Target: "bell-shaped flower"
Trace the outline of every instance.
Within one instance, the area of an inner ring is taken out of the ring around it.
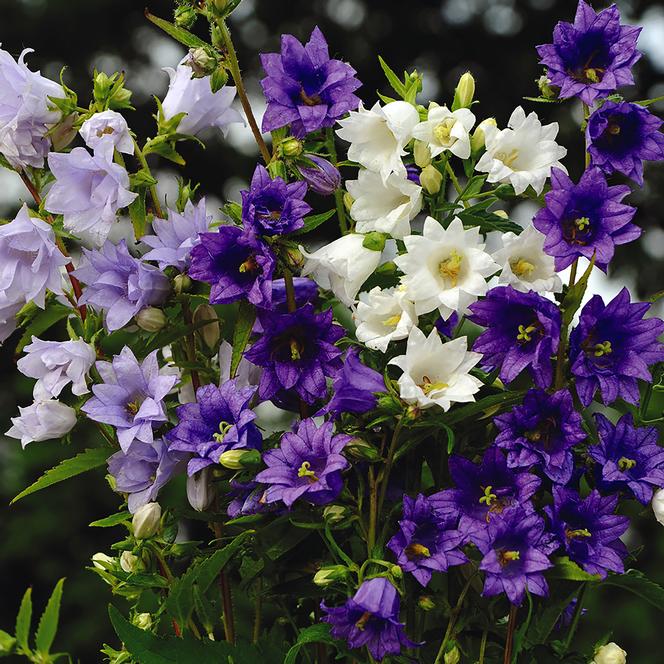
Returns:
[[[128,125],[124,117],[118,112],[110,110],[94,114],[81,125],[79,132],[88,147],[93,150],[103,141],[110,142],[117,151],[127,154],[134,154],[134,144],[130,134]]]
[[[445,106],[440,106],[432,101],[429,107],[427,120],[419,123],[413,128],[413,137],[428,145],[432,158],[446,151],[462,159],[468,159],[471,153],[470,132],[475,123],[475,115],[467,108],[461,108],[455,111],[451,111]]]
[[[76,425],[76,410],[56,400],[37,401],[25,408],[19,407],[19,416],[11,418],[12,426],[5,434],[20,440],[24,449],[30,442],[36,442],[59,438],[67,434]]]

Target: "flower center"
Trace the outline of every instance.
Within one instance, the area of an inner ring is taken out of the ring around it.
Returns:
[[[503,550],[498,551],[498,560],[501,567],[506,567],[509,563],[520,560],[520,552],[515,550]]]
[[[618,466],[621,471],[631,470],[633,468],[637,465],[637,461],[626,457],[621,457],[618,462]]]
[[[510,266],[512,271],[515,276],[522,278],[527,278],[531,276],[535,269],[535,265],[523,258],[518,258],[510,261]]]
[[[233,425],[227,422],[222,420],[218,426],[219,431],[213,434],[212,438],[219,443],[222,443],[229,430],[231,429]]]
[[[301,359],[303,350],[302,344],[295,338],[291,338],[289,343],[290,353],[291,358],[293,361]]]
[[[300,93],[300,97],[304,104],[308,106],[314,106],[318,105],[322,103],[321,97],[315,94],[311,96],[307,95],[303,88],[301,88]]]
[[[578,218],[574,221],[574,225],[578,228],[579,231],[583,231],[587,230],[590,225],[590,219],[586,216]]]
[[[239,268],[239,272],[244,274],[248,272],[251,273],[256,272],[259,268],[254,254],[249,255],[244,262],[240,264]]]
[[[593,83],[597,83],[601,81],[601,75],[604,71],[602,69],[590,67],[586,67],[583,71],[584,76],[589,82]]]
[[[404,552],[410,561],[418,557],[431,557],[430,549],[421,544],[417,543],[412,543],[405,548]]]
[[[298,471],[298,477],[302,478],[305,477],[309,480],[310,483],[314,483],[319,480],[314,471],[311,470],[311,463],[308,461],[303,461]]]
[[[448,258],[439,263],[438,269],[440,276],[450,281],[452,287],[456,287],[457,285],[463,261],[463,256],[459,254],[456,250],[453,250]]]
[[[114,129],[112,127],[108,126],[101,130],[97,130],[97,136],[100,138],[105,135],[109,135],[114,133]]]
[[[450,145],[456,141],[456,139],[451,140],[451,132],[456,122],[455,118],[448,118],[433,128],[433,134],[438,143]]]
[[[592,535],[588,529],[566,529],[565,532],[566,539],[569,541],[573,539],[588,538],[592,537]]]
[[[486,504],[489,508],[497,499],[497,495],[492,492],[492,486],[490,485],[482,489],[484,490],[484,495],[479,498],[479,504]]]
[[[519,156],[519,152],[517,149],[513,149],[508,153],[503,151],[496,153],[496,158],[500,161],[506,166],[510,168],[514,165]]]
[[[383,321],[383,325],[387,327],[396,327],[398,324],[401,318],[401,314],[400,313],[392,316],[388,318]]]
[[[537,325],[528,325],[527,327],[523,325],[519,325],[518,328],[517,340],[523,343],[527,343],[533,340],[531,334],[537,330]]]
[[[613,122],[608,125],[607,129],[608,133],[614,136],[618,136],[621,132],[621,128],[617,123]]]
[[[131,416],[135,416],[140,408],[140,403],[138,399],[134,399],[136,400],[126,403],[126,409],[127,411]]]
[[[356,629],[364,630],[367,624],[371,617],[371,613],[369,611],[365,611],[355,624]]]
[[[605,341],[595,345],[593,353],[595,357],[600,357],[611,354],[613,352],[612,345],[611,341]]]
[[[436,382],[432,382],[430,378],[425,375],[422,379],[422,383],[419,385],[425,395],[429,395],[433,392],[443,390],[450,386],[446,383],[441,381]]]

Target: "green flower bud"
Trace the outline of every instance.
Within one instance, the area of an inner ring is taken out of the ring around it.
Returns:
[[[288,157],[296,157],[301,155],[303,151],[303,142],[294,137],[289,137],[280,143],[279,148],[283,156]]]
[[[120,557],[120,568],[127,573],[131,573],[142,569],[142,564],[140,558],[131,552],[129,551],[123,551]]]
[[[420,182],[425,192],[431,195],[437,194],[441,188],[443,177],[439,170],[431,164],[424,168],[420,174]]]
[[[132,521],[132,528],[135,539],[146,539],[156,534],[159,529],[162,511],[159,503],[153,502],[149,502],[138,509],[134,514]]]
[[[551,86],[551,82],[546,75],[541,75],[537,81],[537,83],[541,96],[547,99],[558,99],[559,88],[556,86]]]
[[[425,596],[423,595],[418,598],[417,604],[419,608],[425,611],[429,611],[435,608],[436,604],[430,596]]]
[[[189,276],[185,274],[179,274],[174,277],[173,282],[173,289],[176,294],[180,294],[188,292],[192,285],[192,282]]]
[[[427,167],[431,162],[431,153],[428,145],[424,142],[419,140],[414,140],[414,146],[413,153],[415,164],[421,168]]]
[[[143,630],[149,630],[152,626],[152,618],[150,613],[139,613],[134,616],[132,620],[132,624],[139,628]]]
[[[201,304],[195,310],[193,314],[193,323],[196,327],[196,333],[208,349],[215,349],[219,342],[221,334],[221,330],[218,317],[215,309],[210,304]],[[209,321],[206,325],[204,321]]]
[[[460,660],[460,654],[459,650],[455,644],[452,649],[445,653],[444,658],[444,664],[459,664]]]
[[[219,458],[219,463],[226,468],[233,470],[240,470],[257,466],[261,463],[261,453],[257,450],[250,450],[234,449],[222,453]]]
[[[313,583],[319,586],[324,587],[336,581],[342,580],[348,576],[348,569],[341,565],[334,565],[321,568],[314,576]]]
[[[453,106],[453,110],[456,110],[460,108],[470,108],[475,94],[475,80],[470,72],[465,72],[460,78],[457,87],[456,86]]]
[[[403,572],[400,566],[396,565],[392,565],[389,569],[391,574],[395,579],[399,579],[403,577]]]
[[[174,21],[177,26],[182,28],[189,29],[193,26],[197,18],[197,14],[193,7],[185,5],[177,6],[174,12]]]
[[[352,206],[354,202],[354,199],[349,192],[346,191],[343,196],[343,203],[345,208],[347,212],[350,212]]]
[[[186,63],[193,71],[195,77],[203,77],[212,73],[217,67],[217,57],[207,48],[205,47],[191,48],[189,52],[189,57]]]
[[[76,136],[78,132],[74,125],[79,117],[78,113],[72,113],[63,117],[62,120],[51,129],[48,134],[52,142],[54,151],[61,151],[69,145]]]
[[[0,631],[0,656],[6,656],[12,654],[14,651],[16,643],[16,639],[9,634],[1,630]]]
[[[221,65],[216,68],[212,74],[210,80],[211,90],[214,94],[227,84],[229,77],[228,72],[224,66]]]
[[[326,522],[330,524],[338,523],[344,520],[348,515],[348,511],[345,507],[338,505],[330,505],[325,507],[323,511],[323,517]]]
[[[268,171],[272,179],[273,178],[280,177],[285,180],[287,179],[287,174],[286,167],[283,161],[279,160],[273,160],[268,165]]]
[[[161,330],[166,324],[167,320],[163,310],[153,307],[146,307],[138,312],[134,318],[137,325],[144,330],[151,333]]]
[[[471,149],[473,153],[475,153],[485,148],[485,128],[489,126],[497,126],[496,120],[493,118],[488,118],[480,123],[471,136]]]
[[[492,213],[504,219],[508,219],[509,217],[508,213],[504,210],[500,209],[502,210],[496,210]]]
[[[344,449],[345,452],[355,458],[372,462],[376,462],[382,459],[381,458],[379,451],[373,446],[363,440],[356,438],[349,442]]]
[[[365,234],[363,242],[363,247],[375,251],[381,251],[384,249],[387,238],[387,234],[375,231]]]
[[[102,72],[95,72],[93,82],[93,96],[98,110],[119,110],[131,108],[130,100],[132,92],[124,87],[124,75],[119,73],[115,73],[109,76]]]
[[[94,553],[91,559],[94,567],[101,570],[107,570],[110,568],[114,567],[116,563],[116,559],[102,552]]]

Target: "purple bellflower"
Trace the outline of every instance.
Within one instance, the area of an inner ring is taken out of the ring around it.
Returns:
[[[332,195],[341,185],[341,175],[338,169],[331,163],[327,160],[319,156],[312,154],[305,154],[304,157],[314,165],[299,166],[300,173],[309,187],[315,192],[321,195]]]
[[[327,43],[321,31],[316,27],[305,46],[292,35],[281,35],[281,53],[261,54],[261,63],[267,75],[261,82],[268,105],[262,124],[262,131],[267,132],[289,125],[293,134],[299,138],[323,128],[334,126],[335,122],[350,111],[358,108],[360,99],[353,92],[362,86],[355,76],[356,72],[350,65],[339,60],[330,58]]]

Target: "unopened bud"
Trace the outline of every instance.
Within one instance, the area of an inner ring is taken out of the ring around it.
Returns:
[[[150,613],[140,613],[135,615],[132,621],[133,624],[140,629],[145,630],[149,630],[152,626],[152,618]]]
[[[192,70],[195,77],[203,77],[211,74],[217,68],[217,58],[205,47],[199,47],[190,49],[188,58],[186,63]]]
[[[94,567],[102,570],[106,570],[110,567],[114,566],[116,562],[115,558],[101,552],[93,554],[91,559]]]
[[[188,477],[186,483],[186,491],[189,504],[195,510],[199,512],[205,511],[209,507],[213,500],[215,494],[209,480],[209,474],[210,470],[207,467],[202,470]]]
[[[541,96],[547,99],[558,99],[559,88],[551,85],[551,81],[549,79],[546,75],[542,75],[537,81],[537,83]]]
[[[330,524],[338,523],[344,520],[348,515],[348,511],[345,507],[338,505],[329,505],[323,509],[323,517],[326,522]]]
[[[280,143],[279,147],[281,152],[283,156],[288,157],[296,157],[302,154],[303,150],[303,143],[298,139],[294,137],[289,137]]]
[[[500,209],[502,210],[496,210],[492,213],[504,219],[508,219],[509,217],[508,213],[504,210]]]
[[[173,289],[176,294],[180,294],[188,292],[192,285],[192,280],[188,275],[184,274],[179,274],[174,277],[173,282]]]
[[[431,164],[430,164],[424,168],[420,174],[420,182],[425,192],[431,195],[437,194],[441,188],[443,177],[439,170]]]
[[[458,664],[460,661],[460,654],[459,650],[455,644],[452,649],[445,653],[444,658],[444,664]]]
[[[349,192],[345,192],[343,196],[343,203],[345,208],[347,212],[350,212],[352,206],[355,201],[351,194]]]
[[[221,331],[218,317],[215,309],[210,304],[201,304],[195,310],[193,314],[193,323],[196,328],[196,333],[207,347],[209,349],[216,349],[220,339]]]
[[[413,153],[415,164],[421,168],[427,167],[431,162],[431,153],[428,144],[419,140],[415,140],[414,143]]]
[[[283,161],[279,160],[272,160],[268,165],[268,171],[271,178],[281,177],[283,179],[287,179],[287,174],[286,167]]]
[[[475,153],[485,148],[485,131],[487,127],[496,127],[497,125],[495,118],[488,118],[481,122],[474,131],[471,137],[471,149],[473,153]]]
[[[158,502],[149,502],[138,509],[133,516],[132,525],[133,535],[138,539],[145,539],[150,537],[156,533],[159,529],[162,510]]]
[[[226,468],[233,470],[239,470],[254,467],[260,464],[262,458],[259,450],[234,449],[222,453],[219,458],[219,463]]]
[[[652,500],[652,506],[653,512],[657,521],[664,526],[664,489],[658,489],[655,493]]]
[[[195,22],[197,17],[196,11],[190,6],[183,5],[176,7],[174,13],[174,21],[177,26],[187,29],[191,28]]]
[[[460,78],[456,88],[452,110],[456,110],[460,108],[470,108],[475,94],[475,80],[470,72],[465,72]]]
[[[313,580],[314,584],[323,587],[340,580],[342,580],[348,576],[348,569],[341,565],[335,565],[333,566],[323,567],[315,574]]]
[[[151,333],[161,330],[166,324],[167,320],[164,312],[160,309],[153,307],[146,307],[138,312],[135,317],[136,324],[142,329]]]
[[[210,84],[212,93],[215,93],[225,86],[227,84],[229,77],[227,69],[223,65],[219,65],[212,73],[210,79]]]
[[[614,642],[611,642],[602,646],[596,650],[592,664],[626,664],[627,660],[627,653]]]
[[[419,608],[425,611],[429,611],[435,608],[436,604],[430,596],[420,596],[418,599],[417,604]]]
[[[364,235],[364,238],[362,246],[367,249],[374,251],[378,251],[382,252],[385,246],[386,241],[388,236],[384,233],[376,231],[372,231]]]
[[[127,573],[131,573],[138,570],[143,566],[141,566],[139,557],[129,551],[123,551],[120,557],[120,568]]]
[[[358,459],[373,462],[379,461],[381,458],[379,451],[372,445],[361,439],[355,438],[348,443],[344,449],[344,453],[352,456]]]
[[[53,146],[54,151],[61,151],[68,146],[78,133],[77,129],[74,126],[78,118],[78,113],[71,113],[63,118],[49,133],[50,138]]]
[[[403,571],[399,565],[392,565],[389,569],[391,575],[396,579],[401,579],[403,575]]]

